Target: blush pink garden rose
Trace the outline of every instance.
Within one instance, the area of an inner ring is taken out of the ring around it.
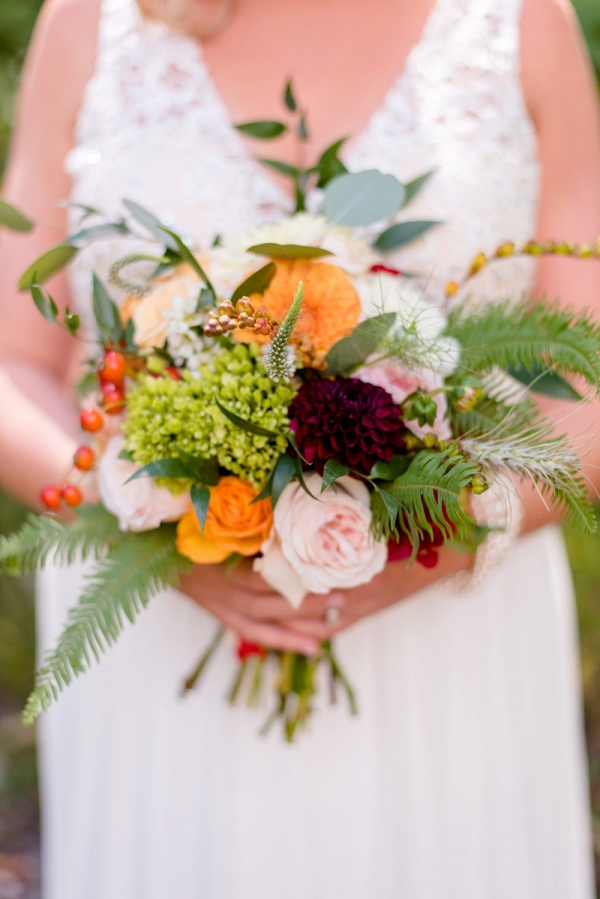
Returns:
[[[124,439],[122,434],[111,438],[98,464],[98,487],[101,499],[105,507],[118,518],[120,530],[140,532],[156,528],[164,521],[177,521],[189,511],[190,503],[187,490],[175,497],[167,488],[158,487],[152,478],[140,478],[128,484],[124,484],[140,467],[118,456],[124,448]]]
[[[368,582],[385,568],[387,557],[387,548],[384,542],[374,540],[370,531],[371,519],[369,492],[363,482],[346,476],[338,480],[336,489],[329,487],[320,495],[322,478],[314,473],[305,477],[308,488],[321,502],[309,496],[297,482],[287,485],[275,508],[271,533],[262,547],[263,556],[255,560],[253,568],[297,609],[308,593],[326,594],[333,590],[351,588]]]
[[[386,360],[367,365],[353,373],[353,377],[382,388],[390,394],[395,403],[401,405],[408,396],[418,389],[429,391],[436,390],[444,386],[444,380],[442,376],[431,371],[424,369],[418,372],[408,371],[393,360]],[[437,393],[433,398],[437,407],[437,414],[433,426],[425,425],[421,427],[416,419],[405,423],[411,432],[421,439],[428,433],[433,433],[440,440],[452,440],[452,432],[447,417],[447,399],[445,393]]]

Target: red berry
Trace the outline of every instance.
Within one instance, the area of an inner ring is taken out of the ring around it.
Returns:
[[[93,450],[89,447],[85,446],[81,446],[77,450],[74,457],[74,463],[77,468],[83,471],[89,471],[94,467],[95,461],[95,455]]]
[[[104,399],[104,411],[108,414],[117,414],[121,412],[125,406],[125,395],[123,389],[112,383],[102,384],[101,388]]]
[[[172,366],[165,367],[165,372],[172,380],[177,381],[182,380],[181,376],[177,370],[177,369]]]
[[[252,656],[256,656],[260,658],[265,658],[267,654],[266,650],[262,646],[245,640],[240,637],[237,647],[237,652],[239,659],[243,662]]]
[[[102,367],[100,371],[101,379],[106,382],[118,383],[123,381],[125,377],[127,364],[125,356],[119,352],[111,350],[106,352],[104,358]]]
[[[80,417],[80,421],[82,429],[91,432],[96,432],[101,430],[104,424],[104,419],[100,412],[96,409],[92,408],[82,410]]]
[[[83,495],[80,489],[76,486],[72,484],[66,484],[60,492],[61,496],[67,505],[74,507],[80,505],[83,500]]]
[[[59,488],[54,486],[48,486],[41,491],[40,495],[40,499],[47,509],[56,510],[60,508],[61,504],[61,492]]]

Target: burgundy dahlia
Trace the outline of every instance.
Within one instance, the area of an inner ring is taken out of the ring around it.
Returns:
[[[400,408],[383,388],[355,379],[337,377],[332,380],[318,379],[306,381],[289,407],[291,426],[302,454],[321,475],[326,461],[333,458],[350,468],[368,475],[378,460],[388,461],[403,448],[406,429],[402,421]]]

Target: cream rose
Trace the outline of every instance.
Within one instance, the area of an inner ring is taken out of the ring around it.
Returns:
[[[393,360],[386,360],[368,365],[356,371],[353,377],[382,388],[386,390],[397,404],[401,405],[408,396],[417,390],[434,391],[444,386],[444,380],[442,376],[429,370],[409,371]],[[437,407],[437,414],[433,425],[420,426],[415,419],[406,423],[411,432],[421,439],[428,433],[434,433],[439,440],[452,440],[452,432],[447,417],[448,408],[446,393],[437,393],[432,397]]]
[[[176,497],[166,488],[158,487],[151,478],[140,478],[125,485],[125,483],[139,467],[129,461],[118,458],[124,447],[124,438],[120,434],[110,440],[98,464],[98,487],[101,499],[106,509],[118,518],[120,529],[124,531],[144,531],[156,528],[164,521],[177,521],[189,510],[190,503],[187,491]]]
[[[186,274],[175,274],[163,280],[159,279],[154,283],[151,291],[143,297],[135,309],[133,316],[135,331],[135,343],[142,351],[163,346],[167,338],[170,322],[168,313],[177,299],[185,303],[191,299],[197,302],[199,291],[199,282],[197,277],[190,268]]]
[[[274,511],[273,526],[269,539],[262,546],[263,557],[254,561],[254,569],[296,608],[308,593],[326,594],[333,590],[351,588],[368,582],[386,566],[387,548],[384,542],[375,541],[370,531],[371,517],[369,493],[363,482],[347,477],[340,479],[335,488],[330,487],[320,495],[322,480],[318,474],[310,474],[305,478],[308,488],[321,503],[309,496],[297,482],[288,485],[283,492]]]

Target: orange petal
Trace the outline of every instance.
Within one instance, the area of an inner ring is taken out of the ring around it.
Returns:
[[[176,545],[179,552],[197,564],[213,564],[225,561],[232,551],[224,548],[202,533],[199,526],[198,520],[194,511],[190,511],[180,520],[177,529]]]

